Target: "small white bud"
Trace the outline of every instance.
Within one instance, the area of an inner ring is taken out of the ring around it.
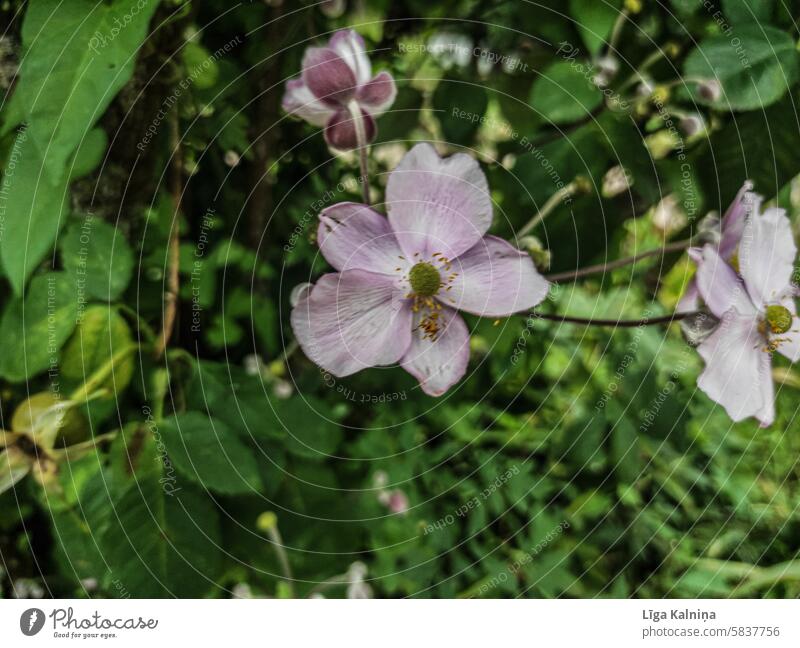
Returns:
[[[604,176],[602,184],[602,195],[606,198],[611,198],[621,194],[628,190],[633,183],[632,177],[624,167],[617,165],[608,170]]]
[[[227,150],[224,155],[224,161],[226,165],[232,168],[238,166],[241,160],[240,155],[236,151],[232,150]]]
[[[696,88],[699,96],[704,100],[710,102],[716,102],[722,97],[722,88],[720,83],[715,79],[708,79],[698,83]]]

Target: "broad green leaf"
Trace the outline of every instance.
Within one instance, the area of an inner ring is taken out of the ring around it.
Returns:
[[[72,159],[69,169],[70,180],[81,178],[91,173],[100,164],[106,151],[108,143],[108,138],[105,131],[99,127],[93,129],[87,133],[85,138],[81,141]]]
[[[60,227],[68,191],[68,180],[90,169],[99,157],[100,134],[92,134],[92,128],[133,72],[136,54],[147,33],[149,21],[160,0],[153,0],[131,13],[131,3],[126,0],[102,3],[85,0],[58,2],[51,0],[33,0],[28,4],[22,29],[23,54],[18,83],[4,112],[2,133],[7,133],[24,122],[25,126],[9,156],[4,181],[6,192],[2,211],[14,217],[17,227],[8,227],[0,243],[2,264],[15,292],[19,295],[32,270],[52,247]],[[74,162],[77,168],[70,171],[68,167],[80,145],[81,150]],[[7,171],[12,164],[16,167],[10,175]]]
[[[110,224],[88,215],[84,219],[71,223],[67,228],[60,241],[61,258],[65,268],[74,279],[79,296],[86,300],[94,298],[112,301],[118,298],[128,285],[133,271],[134,259],[128,243],[122,233]]]
[[[254,451],[245,445],[225,423],[200,412],[186,412],[162,423],[161,430],[170,459],[183,476],[213,491],[224,494],[247,494],[256,492],[261,488],[258,469]]]
[[[485,114],[488,103],[488,97],[485,88],[470,81],[446,77],[440,81],[433,95],[433,108],[442,128],[445,140],[449,142],[464,145],[470,144],[473,136],[480,126]]]
[[[8,106],[4,127],[4,132],[24,121],[31,124],[31,136],[46,154],[45,163],[49,175],[56,177],[63,173],[68,159],[132,74],[138,50],[148,33],[149,22],[160,1],[154,0],[138,5],[126,0],[98,3],[92,0],[72,0],[65,2],[50,0],[33,0],[28,5],[22,29],[22,38],[24,53],[19,73],[20,79]]]
[[[3,268],[16,294],[21,294],[27,277],[52,247],[62,223],[62,216],[68,197],[68,185],[65,172],[52,177],[44,166],[45,152],[30,135],[30,126],[19,133],[6,161],[3,185],[6,193],[0,200],[0,212],[7,220],[13,217],[13,227],[6,225],[3,235],[0,239],[0,256]]]
[[[123,317],[112,307],[100,305],[91,305],[82,313],[79,324],[62,351],[61,368],[63,377],[77,383],[85,382],[100,368],[112,362],[114,357],[112,370],[109,374],[106,386],[112,394],[117,394],[126,388],[130,382],[135,366],[135,360],[130,354],[120,358],[120,353],[132,344],[133,340],[129,326]]]
[[[768,106],[778,101],[795,82],[798,75],[798,56],[792,36],[774,27],[749,24],[737,28],[733,35],[720,34],[706,39],[688,56],[684,66],[684,75],[688,80],[704,79],[717,80],[722,86],[722,95],[716,102],[699,97],[695,84],[688,85],[692,99],[701,104],[736,111],[752,110]]]
[[[775,5],[775,0],[722,0],[722,6],[726,16],[732,23],[746,25],[755,22],[765,23],[769,21],[773,14]]]
[[[603,0],[570,0],[570,13],[574,19],[575,23],[588,50],[593,56],[598,54],[603,48],[620,13],[619,8],[614,6],[614,2],[607,2]]]
[[[157,475],[150,475],[132,482],[126,491],[111,504],[108,526],[98,539],[100,550],[109,568],[107,588],[114,596],[143,598],[182,597],[199,598],[211,589],[219,572],[221,556],[219,549],[221,539],[219,518],[213,503],[206,497],[187,486],[179,485],[167,489],[164,480],[169,478],[165,471],[161,484]]]
[[[57,366],[58,352],[75,328],[78,308],[74,286],[65,273],[50,273],[33,278],[24,299],[16,298],[8,304],[0,324],[0,339],[7,341],[0,356],[0,376],[15,382],[21,382],[51,366]]]
[[[532,86],[529,105],[543,117],[553,123],[562,124],[574,122],[586,117],[599,106],[602,100],[602,93],[592,82],[593,72],[589,63],[585,61],[576,60],[572,61],[559,61],[546,68]]]

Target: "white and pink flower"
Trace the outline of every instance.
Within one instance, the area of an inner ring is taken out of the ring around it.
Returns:
[[[331,147],[341,150],[350,150],[359,147],[357,134],[358,120],[363,124],[366,142],[372,142],[377,132],[375,119],[386,111],[392,104],[396,95],[395,81],[388,72],[381,72],[373,77],[370,63],[362,37],[353,30],[341,30],[334,33],[325,47],[308,47],[303,58],[301,76],[288,81],[282,103],[284,110],[303,119],[315,126],[325,128],[325,139]]]
[[[779,352],[793,362],[800,360],[800,325],[794,301],[798,289],[791,283],[797,249],[789,221],[783,209],[772,208],[759,215],[757,209],[750,212],[743,224],[736,246],[732,249],[708,245],[690,252],[698,267],[696,281],[699,294],[712,314],[721,320],[718,328],[697,348],[707,366],[698,379],[698,385],[710,398],[724,407],[731,419],[739,421],[749,417],[756,417],[763,426],[769,426],[775,419],[774,390],[771,368],[774,353]],[[738,271],[725,261],[725,255],[734,258]]]
[[[546,298],[550,284],[538,273],[529,255],[499,238],[485,234],[492,223],[492,204],[485,176],[474,159],[461,153],[442,160],[430,144],[417,144],[390,175],[386,192],[388,219],[364,204],[341,203],[322,210],[318,234],[321,253],[338,272],[324,275],[294,308],[290,319],[297,340],[309,359],[339,378],[369,367],[399,364],[418,380],[428,395],[440,396],[465,375],[469,358],[469,331],[458,311],[495,318],[530,309]]]

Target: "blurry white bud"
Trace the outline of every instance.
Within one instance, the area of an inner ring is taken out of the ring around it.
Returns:
[[[98,582],[96,578],[84,578],[80,582],[85,591],[89,593],[96,591],[98,587]]]
[[[360,561],[355,561],[349,566],[347,574],[348,580],[351,582],[362,580],[366,577],[368,570],[366,564]]]
[[[680,120],[679,126],[682,132],[688,137],[692,137],[704,133],[706,130],[706,123],[703,117],[698,114],[690,114]]]
[[[609,55],[605,55],[597,58],[593,64],[597,71],[592,81],[599,87],[606,87],[616,76],[619,69],[619,62],[616,57]]]
[[[275,383],[273,387],[273,392],[277,399],[284,400],[290,398],[294,392],[293,386],[289,381],[279,379]]]
[[[231,593],[232,597],[236,599],[251,599],[255,598],[253,594],[252,590],[249,584],[245,583],[238,583],[232,588]]]
[[[372,481],[374,488],[384,488],[388,483],[388,475],[384,470],[379,470],[374,473]]]
[[[372,588],[366,583],[362,581],[358,581],[350,584],[347,588],[347,599],[372,599]]]
[[[253,354],[249,354],[243,358],[243,369],[247,375],[252,376],[260,375],[262,370],[263,364],[259,356]]]
[[[653,211],[652,217],[652,221],[656,228],[667,234],[681,230],[688,222],[685,214],[679,205],[676,197],[672,193],[664,198],[658,203]]]
[[[319,7],[324,15],[329,18],[338,18],[342,16],[346,9],[346,0],[324,0],[320,3]]]
[[[697,85],[697,91],[699,96],[704,100],[710,102],[716,102],[722,97],[722,88],[719,82],[713,78],[699,82]]]
[[[632,178],[628,172],[624,167],[617,165],[608,170],[603,178],[602,187],[602,195],[606,198],[611,198],[621,194],[628,190],[633,183]]]
[[[637,87],[636,92],[637,95],[644,98],[649,97],[654,93],[655,87],[654,83],[650,79],[642,78],[641,81]]]
[[[239,165],[241,159],[239,154],[233,150],[229,150],[225,152],[224,159],[225,164],[230,167],[235,167]]]
[[[315,592],[308,597],[311,599],[326,599],[325,595],[320,592]]]
[[[16,580],[12,584],[12,597],[19,599],[41,599],[44,595],[44,590],[40,584],[32,579],[21,578]]]
[[[292,308],[296,307],[299,302],[307,296],[313,286],[313,284],[307,282],[296,285],[292,290],[289,297],[290,304]]]

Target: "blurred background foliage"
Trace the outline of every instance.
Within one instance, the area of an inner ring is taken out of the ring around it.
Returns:
[[[434,141],[442,153],[467,150],[482,162],[495,200],[494,234],[509,238],[559,191],[567,190],[536,232],[541,269],[560,272],[688,238],[708,211],[723,211],[746,178],[797,220],[799,159],[797,0],[538,0],[251,2],[152,0],[134,14],[131,1],[2,2],[0,52],[3,182],[0,202],[1,318],[0,591],[3,596],[243,596],[372,595],[384,597],[800,596],[799,372],[781,360],[776,363],[778,420],[769,430],[750,422],[735,425],[694,386],[701,363],[675,327],[607,330],[513,318],[499,323],[474,319],[469,377],[441,399],[426,398],[402,369],[375,369],[337,381],[294,351],[288,319],[290,289],[327,271],[315,245],[316,213],[331,202],[360,201],[355,156],[330,154],[319,131],[286,116],[279,110],[284,81],[298,74],[303,50],[339,28],[353,27],[364,36],[375,66],[392,72],[400,90],[392,110],[381,119],[370,162],[374,193],[382,197],[387,175],[414,141]],[[633,317],[671,311],[691,272],[684,255],[667,254],[553,291],[544,309],[584,316]],[[169,232],[177,207],[180,238],[177,326],[165,357],[152,358],[169,264]],[[403,492],[408,510],[391,511],[386,496]]]

